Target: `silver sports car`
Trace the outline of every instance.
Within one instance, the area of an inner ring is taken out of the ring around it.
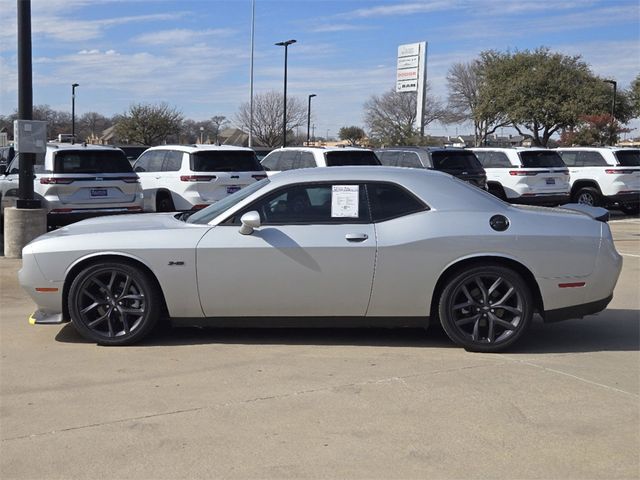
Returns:
[[[59,323],[71,321],[80,334],[102,345],[123,345],[138,342],[150,332],[160,319],[168,318],[173,325],[224,326],[355,326],[427,326],[430,321],[439,321],[452,341],[470,350],[492,352],[510,347],[525,333],[536,312],[547,322],[585,316],[605,309],[611,298],[622,264],[605,219],[572,210],[513,206],[446,174],[426,170],[380,167],[339,167],[288,171],[258,182],[197,213],[134,215],[86,220],[43,235],[24,248],[20,282],[39,307],[30,319],[32,323]]]

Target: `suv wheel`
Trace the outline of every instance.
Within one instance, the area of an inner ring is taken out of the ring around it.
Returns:
[[[627,203],[622,203],[619,207],[621,211],[627,215],[637,215],[640,211],[640,203],[631,204]]]
[[[592,206],[602,206],[602,199],[600,193],[595,188],[591,187],[584,187],[577,191],[577,192],[574,196],[574,201],[579,204],[582,204]]]

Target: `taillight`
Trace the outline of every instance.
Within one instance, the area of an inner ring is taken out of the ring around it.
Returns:
[[[257,175],[252,175],[252,179],[253,178],[256,180],[261,180],[267,178],[267,175],[265,174],[259,174],[261,175],[255,174]]]
[[[195,210],[200,210],[209,206],[209,204],[196,204],[198,205],[194,205],[191,210],[197,211]]]
[[[193,175],[182,175],[184,176],[180,176],[180,180],[184,182],[207,182],[213,180],[214,180],[218,177],[214,176],[194,175]]]
[[[139,183],[139,177],[122,177],[121,180],[122,180],[126,183]]]
[[[605,173],[608,174],[633,174],[635,171],[631,169],[632,170],[618,169],[605,169]]]
[[[42,177],[44,178],[40,178],[40,183],[44,185],[61,184],[71,184],[76,179],[70,178],[62,178],[46,177]]]
[[[129,211],[136,212],[141,212],[143,210],[142,207],[127,207],[128,212]]]
[[[533,171],[519,170],[510,170],[509,173],[512,176],[533,176],[537,175],[538,172]]]

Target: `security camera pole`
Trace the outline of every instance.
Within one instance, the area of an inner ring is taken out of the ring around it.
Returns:
[[[24,246],[38,236],[46,232],[46,211],[42,209],[40,200],[34,198],[34,174],[35,152],[46,149],[46,124],[42,122],[32,122],[33,109],[32,104],[31,6],[30,0],[17,0],[18,72],[18,119],[14,123],[14,136],[19,163],[18,197],[16,203],[16,207],[6,208],[4,212],[4,253],[7,258],[20,258]],[[44,135],[39,131],[44,128]]]

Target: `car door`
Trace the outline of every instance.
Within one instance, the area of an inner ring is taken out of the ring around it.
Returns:
[[[292,185],[267,194],[207,233],[198,245],[197,262],[199,292],[203,311],[207,317],[231,316],[312,317],[362,316],[366,314],[371,291],[376,253],[376,241],[363,185],[344,185],[328,183]],[[261,226],[248,235],[239,234],[240,216],[249,211],[258,211],[261,218]]]

